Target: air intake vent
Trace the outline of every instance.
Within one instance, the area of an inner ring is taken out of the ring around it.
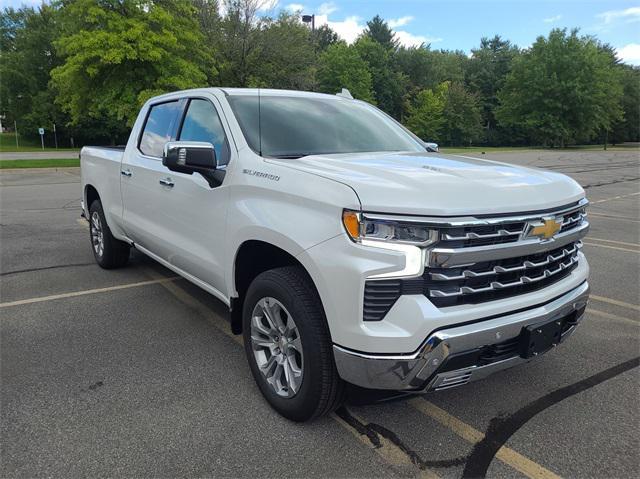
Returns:
[[[370,280],[365,283],[363,318],[364,321],[379,321],[383,319],[386,314],[401,295],[401,280]]]

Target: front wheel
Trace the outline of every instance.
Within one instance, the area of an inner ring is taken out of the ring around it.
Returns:
[[[282,267],[262,273],[252,282],[245,298],[243,312],[243,330],[246,355],[255,381],[270,405],[286,418],[296,421],[306,421],[334,411],[344,400],[344,383],[339,377],[335,366],[330,337],[321,301],[308,275],[299,267]]]

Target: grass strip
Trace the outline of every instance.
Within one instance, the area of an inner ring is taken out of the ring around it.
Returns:
[[[75,167],[80,167],[80,159],[33,159],[31,160],[0,160],[0,169],[32,168],[52,168]]]

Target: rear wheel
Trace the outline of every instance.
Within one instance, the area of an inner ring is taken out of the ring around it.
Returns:
[[[344,383],[339,377],[335,366],[329,333],[320,299],[309,277],[301,267],[282,267],[262,273],[252,282],[247,293],[243,310],[243,331],[246,354],[254,378],[263,395],[274,409],[287,418],[296,421],[306,421],[326,414],[337,408],[344,401]]]
[[[107,224],[102,206],[100,200],[95,200],[91,205],[89,209],[89,225],[92,250],[96,261],[102,268],[111,269],[121,267],[127,264],[130,253],[130,245],[115,238],[112,234]]]

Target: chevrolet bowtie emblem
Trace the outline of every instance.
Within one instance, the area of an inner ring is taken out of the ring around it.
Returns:
[[[561,229],[562,225],[562,218],[544,218],[539,222],[529,223],[528,231],[526,235],[528,237],[538,237],[544,239],[550,239]]]

